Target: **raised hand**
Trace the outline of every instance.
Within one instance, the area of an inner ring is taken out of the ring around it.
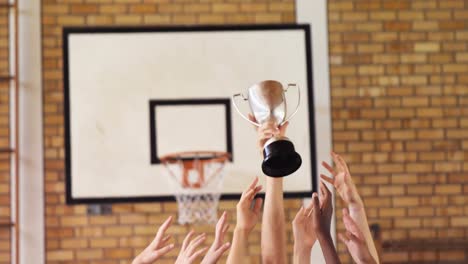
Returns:
[[[240,230],[246,233],[246,234],[250,233],[255,226],[258,221],[260,217],[261,212],[261,208],[263,199],[259,198],[255,199],[255,203],[252,209],[251,205],[254,200],[255,196],[262,188],[262,186],[256,186],[259,180],[257,176],[249,187],[243,192],[239,202],[236,207],[237,214],[237,218],[236,229]]]
[[[331,219],[333,213],[332,198],[331,193],[322,181],[320,184],[320,190],[321,196],[319,200],[317,193],[313,194],[311,206],[312,208],[311,212],[313,221],[313,227],[318,237],[319,236],[326,236],[330,235],[330,231]]]
[[[212,245],[206,254],[201,263],[202,264],[212,264],[216,263],[221,257],[230,247],[230,242],[224,243],[224,238],[229,228],[229,224],[227,222],[227,214],[228,213],[224,212],[218,221],[216,226],[215,237],[214,241]]]
[[[146,248],[133,260],[132,264],[149,264],[153,263],[160,258],[166,254],[174,248],[174,244],[164,245],[169,241],[171,237],[170,235],[165,235],[166,230],[169,228],[172,222],[172,216],[170,216],[161,226],[158,231],[154,239],[147,248]]]
[[[350,215],[356,225],[357,225],[364,236],[368,249],[374,260],[378,261],[379,257],[370,231],[365,211],[363,202],[351,177],[348,166],[341,156],[332,152],[332,156],[337,169],[333,169],[328,163],[323,162],[322,165],[332,174],[333,178],[330,178],[324,175],[320,175],[322,179],[334,185],[337,191],[337,192],[347,205],[347,206],[350,211]]]
[[[181,250],[176,260],[175,264],[191,264],[195,262],[207,249],[207,247],[203,247],[202,249],[197,250],[197,249],[206,239],[206,235],[204,234],[199,235],[192,240],[191,239],[195,231],[191,231],[185,238],[183,242]]]
[[[344,208],[343,211],[343,221],[345,226],[346,232],[345,234],[339,234],[339,238],[346,246],[354,261],[359,264],[375,264],[377,263],[370,253],[369,249],[364,236],[360,229],[354,221],[349,214],[348,209]]]
[[[336,170],[332,166],[325,162],[322,162],[322,166],[326,169],[332,174],[332,178],[326,176],[322,174],[320,176],[322,179],[330,183],[335,187],[337,191],[340,196],[349,207],[350,209],[355,210],[363,208],[363,204],[362,200],[352,179],[347,165],[343,158],[337,154],[332,151],[332,157],[336,166]]]
[[[258,177],[256,177],[249,187],[243,192],[239,201],[236,207],[237,215],[237,222],[233,234],[233,239],[232,246],[227,259],[227,264],[232,264],[245,263],[247,254],[247,245],[248,237],[252,230],[254,228],[260,217],[262,202],[261,198],[256,199],[252,209],[251,206],[257,193],[262,189],[262,186],[257,186],[258,181]]]
[[[308,208],[301,207],[296,215],[292,223],[294,239],[294,246],[302,250],[303,249],[311,250],[317,238],[313,225],[313,221],[311,216],[312,208],[312,202]]]
[[[335,264],[340,263],[330,232],[331,216],[333,211],[331,197],[331,193],[322,182],[321,187],[321,193],[326,193],[324,194],[329,196],[322,198],[322,206],[320,206],[320,202],[317,193],[313,193],[312,204],[312,212],[313,224],[314,230],[317,235],[325,260],[327,264]]]
[[[310,258],[311,250],[317,239],[314,227],[313,220],[312,215],[311,217],[313,202],[307,208],[301,207],[294,219],[292,223],[294,240],[294,245],[293,264],[307,264],[311,263]]]

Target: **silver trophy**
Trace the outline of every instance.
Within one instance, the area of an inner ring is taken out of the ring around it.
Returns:
[[[300,102],[300,92],[299,87],[295,84],[289,84],[285,90],[280,82],[272,80],[266,80],[254,85],[249,88],[247,97],[240,93],[232,95],[233,104],[238,113],[246,120],[256,126],[260,126],[265,123],[269,122],[273,122],[276,126],[280,126],[291,119],[297,113]],[[301,166],[302,160],[300,156],[295,150],[293,143],[286,137],[276,136],[269,139],[263,147],[263,151],[264,159],[262,163],[262,170],[267,176],[276,177],[283,177],[292,174]],[[297,104],[295,110],[289,115],[285,93],[292,87],[297,88],[298,93],[297,100]],[[251,113],[257,122],[252,121],[241,112],[236,101],[239,99],[249,103]]]

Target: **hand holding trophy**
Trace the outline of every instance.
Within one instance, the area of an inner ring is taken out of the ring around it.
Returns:
[[[249,122],[256,126],[261,126],[266,123],[274,123],[277,128],[290,120],[297,112],[300,104],[300,96],[299,87],[295,84],[289,84],[285,90],[280,82],[272,80],[266,80],[252,86],[248,89],[248,96],[246,97],[241,93],[233,95],[233,105],[240,115]],[[266,141],[263,147],[263,153],[264,159],[262,163],[262,170],[267,176],[274,177],[283,177],[291,174],[301,167],[302,161],[301,157],[295,150],[293,143],[286,136],[276,135]],[[294,111],[288,117],[288,109],[285,94],[291,86],[298,89],[298,96],[297,105]],[[251,113],[257,122],[255,122],[246,117],[239,109],[236,101],[239,97],[248,102],[250,107]]]

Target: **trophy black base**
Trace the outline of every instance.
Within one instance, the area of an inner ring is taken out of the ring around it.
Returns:
[[[289,175],[293,173],[301,167],[302,161],[301,157],[295,150],[293,143],[291,141],[282,139],[273,142],[264,147],[263,153],[264,157],[262,164],[262,170],[265,175],[272,177],[284,177]]]

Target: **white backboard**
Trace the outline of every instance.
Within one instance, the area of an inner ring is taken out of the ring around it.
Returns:
[[[197,27],[169,28],[96,28],[64,29],[65,111],[67,202],[74,203],[117,201],[142,201],[171,199],[175,191],[164,167],[151,154],[161,155],[190,149],[227,151],[232,154],[232,160],[226,165],[223,191],[224,197],[235,198],[255,176],[262,176],[260,165],[262,158],[256,146],[256,134],[251,125],[231,109],[230,98],[234,93],[244,92],[253,84],[269,79],[278,80],[284,84],[295,83],[299,85],[302,98],[298,113],[291,122],[287,134],[294,144],[303,161],[301,168],[295,173],[285,178],[284,189],[286,197],[308,197],[312,192],[317,171],[315,144],[315,135],[320,133],[321,126],[315,126],[312,67],[311,36],[308,25],[283,25],[277,26]]]

